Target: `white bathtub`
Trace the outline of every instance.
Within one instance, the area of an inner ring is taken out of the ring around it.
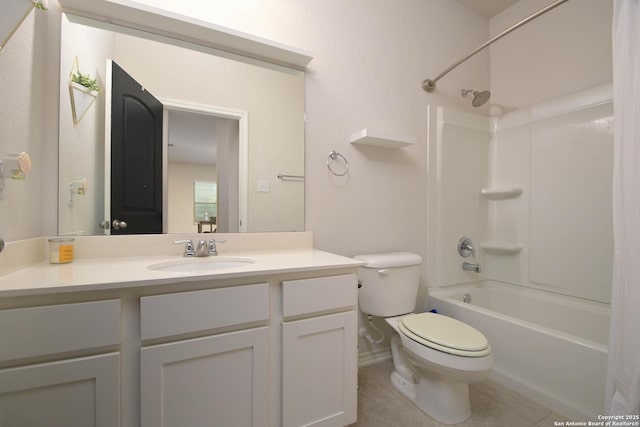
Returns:
[[[491,344],[494,356],[492,379],[573,420],[587,420],[603,413],[607,356],[609,317],[609,305],[497,282],[482,282],[471,284],[429,288],[429,308],[463,321],[475,327],[485,335]],[[470,303],[462,302],[465,294],[470,294]]]

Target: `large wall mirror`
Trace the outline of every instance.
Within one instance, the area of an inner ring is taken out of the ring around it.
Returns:
[[[2,5],[2,14],[0,14],[0,50],[2,48],[17,28],[34,6],[34,2],[31,0],[5,0]]]
[[[162,224],[160,232],[185,233],[204,231],[233,232],[304,231],[304,182],[301,178],[304,174],[304,72],[253,61],[239,61],[199,46],[68,14],[62,14],[61,32],[60,87],[58,233],[62,235],[91,235],[128,233],[129,229],[114,232],[113,221],[127,219],[111,217],[112,175],[128,179],[147,168],[150,156],[139,152],[125,153],[127,167],[119,169],[112,168],[111,139],[113,135],[112,108],[113,70],[109,64],[114,63],[139,83],[140,88],[162,103],[162,177],[160,183],[162,198]],[[216,199],[205,218],[197,210],[194,188],[196,182],[215,183]],[[86,95],[74,94],[70,85],[70,75],[79,71],[96,79],[100,92]],[[146,196],[131,195],[134,207]],[[293,176],[282,180],[278,175]]]

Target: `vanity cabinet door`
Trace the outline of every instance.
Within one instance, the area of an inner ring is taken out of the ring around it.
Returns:
[[[283,323],[283,392],[282,397],[283,427],[306,426],[341,427],[355,422],[357,417],[357,319],[355,310],[342,313]]]
[[[141,414],[143,427],[223,426],[227,427],[267,426],[269,418],[269,399],[268,390],[269,368],[269,328],[263,327],[171,343],[145,347],[141,351]]]
[[[119,357],[118,352],[102,355],[0,370],[0,427],[49,427],[53,426],[76,427],[111,427],[120,425],[119,394]]]
[[[298,426],[339,427],[354,423],[357,417],[357,280],[354,274],[287,281],[283,282],[283,348],[282,367],[283,375],[282,398],[283,426],[288,427]]]

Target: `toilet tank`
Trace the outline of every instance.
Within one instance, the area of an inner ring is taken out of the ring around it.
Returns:
[[[367,263],[358,269],[358,278],[361,285],[358,291],[359,307],[363,313],[381,317],[389,317],[414,312],[419,285],[420,269],[423,260],[419,255],[407,252],[394,252],[392,253],[384,253],[360,255],[353,257]]]

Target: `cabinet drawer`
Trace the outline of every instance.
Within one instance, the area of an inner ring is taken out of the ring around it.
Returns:
[[[324,311],[355,307],[357,303],[357,280],[354,274],[308,279],[288,281],[283,282],[283,314],[285,318]]]
[[[232,287],[145,297],[141,298],[141,340],[147,340],[251,323],[256,322],[267,321],[269,317],[269,291],[267,283],[256,284]]]
[[[90,349],[119,344],[120,340],[120,299],[103,301],[14,309],[0,310],[0,361],[6,361],[86,349]]]

